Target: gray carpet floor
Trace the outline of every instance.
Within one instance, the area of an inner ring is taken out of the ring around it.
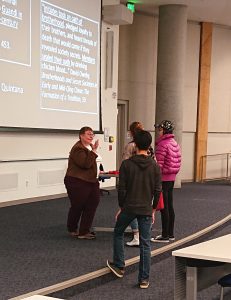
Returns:
[[[112,280],[109,282],[99,284],[95,287],[86,289],[82,291],[77,289],[70,289],[61,293],[57,293],[55,296],[65,297],[65,299],[72,300],[117,300],[131,299],[136,300],[173,300],[174,296],[174,258],[170,256],[159,261],[157,259],[153,262],[151,267],[150,286],[148,289],[144,290],[138,288],[137,284],[137,278],[138,270],[126,275],[121,279],[116,279],[111,273]],[[198,293],[198,300],[219,300],[220,290],[219,285],[214,285]],[[228,234],[231,232],[231,224],[212,235],[208,238],[213,238]],[[231,300],[231,291],[225,288],[225,293],[224,300]]]
[[[96,240],[89,241],[74,239],[68,236],[66,229],[66,218],[69,206],[69,199],[52,200],[3,208],[0,209],[0,299],[7,299],[79,276],[105,267],[106,260],[112,256],[112,232],[98,232]],[[227,184],[213,184],[209,183],[203,184],[188,183],[182,185],[181,189],[174,189],[174,200],[176,215],[175,235],[177,239],[187,236],[204,228],[218,221],[229,214],[231,210],[231,186]],[[155,258],[152,265],[152,274],[150,290],[141,291],[136,287],[137,267],[132,268],[124,278],[118,281],[110,273],[91,285],[87,284],[77,288],[66,290],[65,294],[59,293],[56,297],[68,299],[166,299],[173,299],[172,280],[173,272],[172,257]],[[99,227],[114,227],[114,215],[117,209],[117,191],[112,191],[109,196],[103,195],[95,217],[94,226]],[[139,255],[139,248],[126,248],[126,259]],[[160,233],[160,215],[158,212],[153,229],[153,235]],[[152,250],[164,245],[152,244]],[[230,225],[222,229],[230,233]],[[130,236],[126,233],[125,240],[129,240]],[[211,298],[200,298],[209,300]],[[155,290],[156,295],[152,294]],[[215,234],[221,234],[222,231]]]

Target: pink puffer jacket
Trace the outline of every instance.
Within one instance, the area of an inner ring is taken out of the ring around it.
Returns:
[[[179,172],[181,164],[181,152],[180,147],[177,143],[174,138],[174,134],[166,134],[162,136],[156,141],[155,155],[162,172],[162,181],[175,181],[176,174]]]

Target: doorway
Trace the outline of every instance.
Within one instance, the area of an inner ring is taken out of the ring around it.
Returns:
[[[121,164],[123,151],[128,138],[127,136],[128,130],[128,118],[129,106],[128,108],[129,101],[127,100],[118,100],[117,107],[117,140],[116,144],[117,148],[116,161],[116,166],[117,170],[118,170]]]

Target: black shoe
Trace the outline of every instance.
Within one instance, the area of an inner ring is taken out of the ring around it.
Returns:
[[[125,272],[124,268],[120,268],[114,265],[114,263],[113,263],[108,260],[107,261],[107,265],[108,267],[117,277],[122,278]]]
[[[164,237],[161,235],[158,236],[154,238],[151,238],[151,242],[158,242],[165,243],[169,243],[169,237]]]
[[[175,237],[173,236],[169,236],[169,240],[171,241],[175,241]]]

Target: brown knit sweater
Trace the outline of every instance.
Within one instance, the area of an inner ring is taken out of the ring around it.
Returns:
[[[67,173],[66,171],[66,176],[69,176],[78,178],[88,182],[93,182],[91,183],[97,182],[97,166],[96,162],[97,154],[94,152],[89,150],[85,147],[83,145],[79,140],[72,148],[69,155]]]

